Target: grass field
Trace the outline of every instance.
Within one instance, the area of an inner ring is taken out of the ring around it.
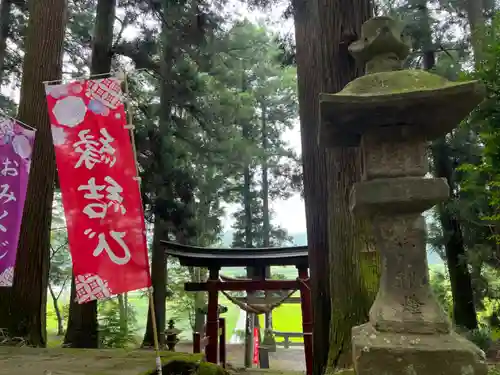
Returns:
[[[278,331],[297,332],[302,332],[302,324],[300,304],[284,304],[273,311],[273,328]],[[148,308],[148,299],[132,293],[129,297],[129,301],[133,306],[136,312],[136,317],[138,325],[137,335],[139,340],[143,336],[147,320]],[[226,339],[229,340],[236,326],[240,312],[239,308],[226,299],[224,296],[220,295],[219,300],[221,304],[228,307],[228,312],[222,315],[226,320]],[[50,339],[51,346],[57,346],[60,342],[61,338],[57,338],[57,321],[51,299],[47,305],[47,328]],[[176,322],[176,327],[182,330],[181,336],[181,340],[191,341],[192,337],[192,332],[187,318]],[[173,315],[172,304],[167,302],[167,319]],[[264,326],[264,318],[262,315],[260,318],[262,328]],[[292,341],[302,341],[302,338],[296,338]]]

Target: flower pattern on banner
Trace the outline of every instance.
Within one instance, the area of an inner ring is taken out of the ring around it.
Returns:
[[[1,273],[0,274],[0,287],[9,287],[13,285],[14,271],[14,267],[10,267],[6,269]]]
[[[69,96],[64,98],[57,101],[52,111],[58,123],[65,126],[72,128],[82,123],[85,117],[87,110],[87,108],[83,99],[75,96]]]
[[[76,298],[78,303],[82,303],[89,302],[93,300],[99,300],[111,297],[112,291],[109,289],[108,282],[104,280],[97,275],[86,274],[76,276],[75,280]]]
[[[57,146],[61,146],[65,144],[66,143],[66,139],[67,137],[64,128],[52,125],[51,127],[51,131],[54,145]]]
[[[15,125],[15,121],[12,119],[4,117],[0,117],[0,142],[3,146],[4,145],[8,144],[15,133],[14,130]]]

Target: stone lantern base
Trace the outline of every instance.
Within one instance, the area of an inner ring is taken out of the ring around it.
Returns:
[[[356,375],[487,375],[488,369],[484,359],[484,353],[473,344],[456,333],[427,335],[423,334],[406,334],[376,331],[371,323],[352,328],[353,359]]]

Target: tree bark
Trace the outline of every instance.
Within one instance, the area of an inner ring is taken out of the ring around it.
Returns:
[[[7,39],[9,38],[11,31],[11,18],[12,0],[2,0],[0,7],[0,79],[3,78],[5,59],[6,59],[6,55]]]
[[[261,126],[262,148],[264,155],[262,163],[262,190],[261,194],[262,200],[263,237],[263,247],[271,247],[271,224],[270,219],[269,196],[268,162],[268,147],[269,149],[267,122],[267,109],[264,100],[261,104]],[[259,360],[261,368],[269,368],[269,353],[267,348],[262,348],[259,352]],[[272,311],[263,314],[265,320],[264,327],[267,330],[272,330]],[[263,278],[269,277],[271,272],[271,267],[265,267]],[[255,319],[255,326],[260,329],[260,323],[259,318],[256,314]],[[262,342],[261,339],[259,332],[259,342]],[[268,296],[267,291],[263,295]]]
[[[478,327],[477,317],[475,307],[471,276],[469,271],[466,251],[462,232],[459,221],[449,210],[445,204],[441,204],[438,209],[440,222],[445,240],[445,249],[446,261],[449,274],[453,301],[453,321],[458,326],[472,330]],[[453,172],[450,151],[450,147],[443,137],[433,142],[431,149],[432,157],[434,164],[434,176],[446,179],[450,188],[450,197],[454,197],[454,189]]]
[[[350,81],[362,73],[362,69],[357,69],[347,49],[348,45],[358,37],[361,26],[371,15],[370,2],[366,0],[295,0],[296,51],[304,174],[304,186],[313,301],[314,333],[314,375],[323,374],[327,363],[331,368],[347,361],[350,348],[350,331],[353,325],[365,322],[371,302],[366,293],[366,283],[361,274],[359,259],[360,246],[355,239],[357,225],[351,218],[347,203],[351,184],[359,178],[358,156],[355,151],[344,149],[326,152],[318,148],[317,141],[319,119],[318,96],[320,92],[336,93]],[[327,331],[324,327],[330,327],[331,333]]]
[[[92,56],[90,70],[92,75],[101,74],[110,72],[112,63],[112,53],[113,31],[116,9],[116,0],[99,0],[97,6],[92,47]],[[73,276],[71,288],[71,297],[68,321],[68,326],[65,340],[65,344],[71,347],[80,348],[98,348],[98,342],[97,301],[93,301],[80,305],[75,300],[76,296]]]
[[[361,170],[359,149],[341,149],[329,151],[327,158],[332,175],[329,175],[329,209],[330,243],[336,245],[330,252],[331,271],[330,271],[332,314],[330,329],[330,348],[328,362],[328,371],[338,368],[348,368],[352,366],[351,336],[352,327],[365,323],[368,319],[368,313],[378,291],[379,271],[379,263],[378,254],[374,251],[367,251],[367,243],[368,223],[355,220],[349,213],[349,197],[352,185],[359,180]]]
[[[254,248],[252,225],[252,199],[251,195],[252,179],[252,174],[250,168],[250,163],[248,160],[244,167],[243,175],[244,179],[243,186],[244,225],[245,248]],[[252,366],[253,353],[253,340],[254,314],[246,313],[247,317],[245,325],[245,341],[244,364],[245,368],[248,368]],[[244,139],[250,140],[250,124],[244,123],[242,125],[242,135]],[[245,73],[242,73],[241,90],[243,92],[247,91],[247,86]],[[254,272],[253,268],[247,266],[247,277],[251,278],[253,276]],[[254,293],[248,292],[247,291],[247,299]]]
[[[167,223],[159,217],[155,217],[155,221],[153,237],[152,260],[152,268],[151,272],[153,288],[153,300],[159,344],[162,348],[165,343],[164,330],[165,332],[166,316],[167,260],[165,253],[160,244],[160,242],[167,233]],[[172,109],[172,105],[170,80],[173,64],[173,59],[168,39],[169,31],[167,22],[163,22],[162,26],[161,39],[162,53],[159,65],[160,75],[160,103],[159,120],[161,125],[167,128]],[[151,310],[153,307],[150,302],[148,309],[147,325],[142,345],[146,347],[154,347],[154,333],[152,321]],[[169,13],[170,2],[163,0],[161,6],[164,15]],[[156,199],[162,198],[163,188],[159,187],[156,192]],[[160,157],[162,152],[161,141],[154,153]],[[135,61],[137,68],[139,61]]]
[[[92,54],[90,70],[91,70],[91,74],[102,74],[110,72],[112,63],[113,52],[112,51],[114,34],[113,29],[115,21],[116,11],[116,0],[99,0],[97,4],[96,13],[96,18],[94,28],[94,33],[92,43]]]
[[[144,347],[154,347],[154,336],[153,323],[150,309],[154,308],[158,338],[160,347],[163,347],[165,343],[165,337],[164,337],[166,317],[166,297],[167,275],[167,258],[164,250],[160,242],[166,233],[165,222],[160,218],[156,216],[154,226],[152,250],[152,265],[151,272],[153,291],[153,295],[154,307],[149,303],[146,329],[142,345]]]
[[[12,289],[3,288],[0,292],[0,326],[9,329],[9,335],[23,337],[33,346],[46,346],[46,310],[50,246],[50,231],[55,171],[56,171],[50,124],[47,109],[43,81],[59,79],[61,75],[63,46],[66,18],[66,0],[46,0],[42,1],[30,1],[29,6],[30,15],[25,43],[25,51],[21,89],[21,95],[18,116],[19,120],[38,128],[31,166],[31,171],[17,253],[17,265],[14,278],[14,285]]]
[[[128,333],[128,314],[126,293],[124,294],[117,295],[119,310],[120,333],[122,337],[126,337]]]
[[[264,153],[264,157],[262,163],[262,192],[261,190],[262,201],[263,237],[263,248],[271,247],[271,230],[269,200],[268,158],[267,154],[269,145],[268,138],[268,133],[266,117],[267,115],[267,109],[265,103],[261,102],[261,126],[262,148]],[[265,330],[272,330],[273,326],[272,319],[272,311],[265,314]],[[266,266],[265,277],[270,279],[271,273],[271,268]],[[269,295],[266,291],[265,296]]]
[[[484,27],[486,23],[486,20],[483,13],[485,9],[485,5],[483,0],[465,0],[464,7],[466,11],[467,15],[467,19],[470,27],[471,39],[471,43],[474,55],[474,59],[477,67],[479,63],[480,64],[484,57],[483,52],[484,50],[483,45]]]
[[[64,330],[63,319],[59,306],[58,302],[58,298],[53,290],[53,289],[50,283],[48,283],[48,288],[53,302],[54,310],[56,314],[57,322],[57,336],[61,336],[64,334]]]
[[[72,277],[69,310],[68,323],[64,340],[64,346],[74,348],[98,348],[99,344],[97,316],[97,305],[95,302],[91,302],[83,304],[79,304],[76,300],[76,290],[74,277]]]
[[[318,39],[320,31],[319,20],[318,0],[294,0],[294,11],[299,107],[302,150],[304,192],[310,267],[313,308],[313,370],[313,375],[323,375],[327,361],[329,344],[329,329],[331,314],[331,307],[328,275],[330,271],[329,266],[327,216],[327,188],[325,152],[319,149],[317,142],[318,117],[318,95],[321,91],[323,74],[320,68],[320,58],[319,51],[321,46]]]

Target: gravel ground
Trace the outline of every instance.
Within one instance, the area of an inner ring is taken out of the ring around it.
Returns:
[[[274,370],[285,371],[305,371],[305,362],[304,347],[293,347],[286,349],[278,347],[276,352],[270,354],[270,368]],[[239,368],[244,366],[244,344],[227,344],[227,362],[231,364],[234,367]],[[192,352],[192,347],[190,343],[181,343],[177,345],[176,350],[180,352],[186,352],[188,353]]]
[[[72,349],[41,349],[10,347],[0,347],[0,375],[10,375],[14,374],[25,375],[131,375],[142,374],[146,371],[154,368],[155,358],[154,352],[149,350],[94,350]],[[280,349],[275,353],[271,353],[271,371],[261,372],[256,369],[249,369],[245,371],[238,371],[243,364],[243,357],[244,349],[242,345],[230,345],[228,349],[228,362],[239,373],[246,375],[286,375],[292,374],[300,375],[300,371],[304,366],[303,352],[295,348],[291,349]],[[192,345],[180,344],[177,351],[191,352]]]

